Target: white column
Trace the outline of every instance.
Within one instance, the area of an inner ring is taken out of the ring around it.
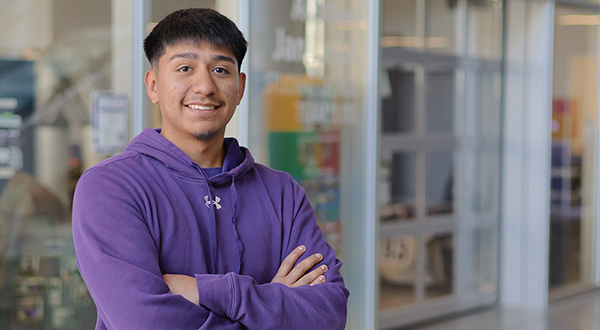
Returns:
[[[148,66],[143,50],[143,39],[147,36],[146,25],[149,21],[149,15],[152,1],[146,0],[112,0],[112,57],[111,62],[112,68],[111,77],[112,81],[111,85],[113,91],[125,93],[129,95],[132,114],[130,124],[132,137],[141,132],[146,126],[146,112],[149,108],[143,78]]]
[[[552,75],[553,33],[553,2],[543,1],[509,0],[507,4],[506,68],[504,102],[504,128],[502,206],[502,213],[500,237],[500,302],[503,307],[511,307],[541,309],[546,308],[548,301],[549,232],[550,178],[551,154]]]
[[[249,29],[248,25],[249,17],[248,0],[217,0],[215,4],[215,8],[217,11],[231,19],[238,27],[248,42]],[[248,142],[248,127],[249,123],[247,118],[248,114],[248,96],[246,95],[242,100],[229,124],[227,125],[225,135],[237,138],[240,144],[247,146]],[[242,64],[241,72],[248,74],[247,65],[249,59],[247,54]],[[246,91],[248,91],[248,86],[246,86]]]
[[[353,66],[347,77],[362,88],[362,108],[357,113],[357,118],[350,118],[342,136],[342,162],[343,166],[341,178],[343,228],[344,232],[344,265],[341,272],[351,293],[348,304],[347,329],[373,330],[378,328],[379,311],[378,300],[379,288],[377,243],[378,231],[376,188],[378,161],[378,124],[379,98],[378,87],[380,54],[379,45],[380,1],[371,1],[355,0],[348,11],[356,14],[355,20],[367,21],[367,31],[354,31],[351,40],[352,47],[361,47],[365,49],[352,57]]]

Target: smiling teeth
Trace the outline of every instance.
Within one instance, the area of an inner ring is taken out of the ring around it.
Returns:
[[[194,105],[192,104],[187,106],[192,109],[203,110],[211,110],[216,108],[216,106],[206,106]]]

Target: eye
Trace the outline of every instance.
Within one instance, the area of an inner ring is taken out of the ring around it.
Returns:
[[[179,68],[178,69],[177,71],[184,73],[186,73],[190,71],[191,71],[191,67],[187,66],[183,66]]]
[[[215,73],[222,74],[227,74],[230,72],[226,69],[221,67],[218,67],[213,70]]]

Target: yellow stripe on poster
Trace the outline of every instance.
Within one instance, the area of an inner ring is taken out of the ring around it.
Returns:
[[[322,80],[304,75],[280,74],[276,82],[267,84],[264,90],[264,97],[267,129],[270,131],[285,131],[289,132],[300,131],[304,128],[301,121],[301,109],[300,107],[302,86],[311,85],[317,86],[322,84]]]

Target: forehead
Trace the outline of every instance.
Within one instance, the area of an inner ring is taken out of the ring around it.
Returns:
[[[237,64],[235,57],[231,51],[226,47],[218,45],[212,44],[206,41],[182,40],[174,43],[165,47],[163,55],[159,58],[159,62],[169,62],[172,58],[178,54],[190,53],[195,54],[201,57],[204,56],[212,57],[220,55],[231,58],[234,62],[234,64]]]

